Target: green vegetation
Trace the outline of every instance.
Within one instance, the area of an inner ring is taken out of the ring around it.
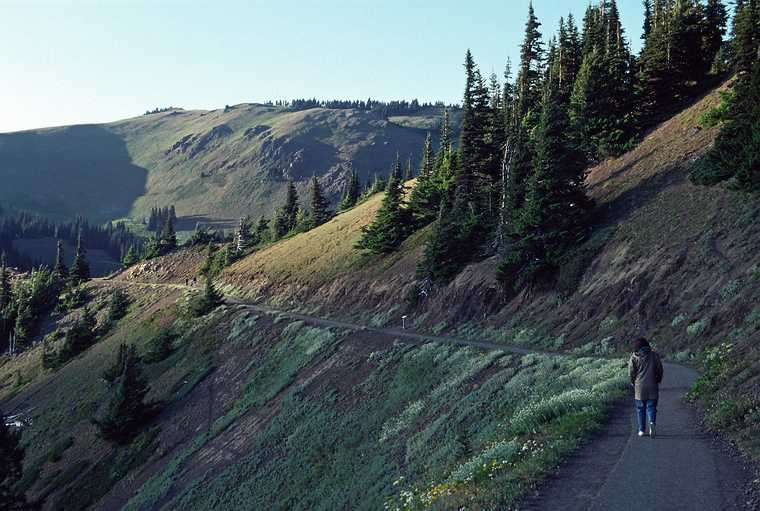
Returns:
[[[0,411],[0,459],[2,463],[0,470],[0,509],[11,511],[22,511],[26,509],[26,500],[22,492],[18,490],[17,485],[22,477],[22,468],[24,457],[24,449],[21,444],[21,432],[6,425],[6,416]]]
[[[373,222],[362,228],[362,236],[356,246],[376,254],[380,254],[392,252],[397,249],[410,233],[410,223],[409,212],[403,202],[403,185],[400,160],[397,155],[395,165],[391,171],[382,203]]]
[[[739,447],[754,459],[760,458],[760,441],[757,435],[757,428],[760,423],[760,403],[757,396],[747,390],[758,377],[756,361],[758,356],[757,351],[747,344],[747,338],[743,337],[737,346],[726,342],[705,348],[702,356],[704,371],[686,397],[691,400],[699,400],[705,405],[705,413],[708,425],[727,434],[738,443]]]
[[[111,385],[112,389],[108,404],[104,415],[95,421],[103,438],[119,444],[125,444],[129,442],[152,416],[157,412],[158,404],[145,402],[145,398],[149,390],[142,374],[141,361],[134,345],[130,346],[120,345],[119,354],[116,363],[121,365],[120,369],[111,369],[110,375],[116,375]]]
[[[732,92],[723,96],[723,101],[717,111],[710,113],[710,119],[723,121],[721,129],[711,150],[707,152],[692,174],[692,179],[696,184],[711,185],[731,179],[733,188],[748,192],[760,192],[760,130],[760,107],[757,100],[760,95],[760,21],[760,10],[754,1],[738,3],[734,18],[733,56],[738,76]]]
[[[501,353],[488,353],[431,344],[417,347],[398,343],[355,358],[362,340],[295,322],[283,328],[278,341],[259,339],[254,345],[262,357],[248,366],[244,391],[207,431],[185,445],[157,474],[143,485],[126,509],[146,509],[160,502],[175,509],[247,508],[252,501],[264,506],[307,506],[314,509],[336,509],[359,501],[370,507],[397,504],[409,493],[422,500],[431,486],[447,489],[435,497],[438,508],[456,508],[466,496],[476,495],[476,502],[510,504],[601,422],[604,411],[625,384],[616,361],[535,356],[517,358]],[[205,452],[238,437],[255,416],[267,416],[269,409],[272,413],[255,436],[246,435],[249,444],[240,456],[216,470],[199,472],[193,482],[178,479]],[[241,339],[265,328],[260,319],[241,316],[233,322],[228,339]],[[319,367],[330,368],[315,380],[306,376]],[[515,465],[492,465],[508,453]],[[342,383],[347,377],[353,380],[348,388]]]
[[[207,275],[203,294],[197,298],[195,300],[192,304],[191,309],[193,313],[196,317],[202,316],[207,314],[223,303],[223,296],[216,288],[210,276]]]

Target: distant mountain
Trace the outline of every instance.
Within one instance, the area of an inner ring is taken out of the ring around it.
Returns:
[[[7,209],[24,209],[61,219],[81,214],[96,222],[125,217],[144,218],[152,207],[174,204],[180,217],[185,217],[184,228],[191,228],[197,219],[216,222],[245,215],[270,214],[284,194],[284,186],[288,178],[293,178],[304,200],[309,178],[315,173],[333,200],[338,198],[349,169],[356,169],[364,182],[376,172],[384,175],[398,152],[403,160],[411,156],[417,163],[428,129],[437,137],[440,112],[427,110],[425,114],[384,118],[375,113],[361,110],[316,108],[302,111],[290,111],[281,107],[252,104],[242,104],[211,111],[174,109],[106,124],[70,126],[0,134],[0,204]]]

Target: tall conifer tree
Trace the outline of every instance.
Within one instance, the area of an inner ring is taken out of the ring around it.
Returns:
[[[329,208],[330,203],[323,194],[317,177],[314,175],[311,180],[310,197],[309,202],[310,206],[309,221],[309,228],[314,228],[326,222],[330,219],[331,215]]]
[[[69,276],[73,283],[77,284],[87,280],[90,278],[90,269],[86,257],[86,250],[82,238],[81,229],[77,238],[75,257],[69,272]]]

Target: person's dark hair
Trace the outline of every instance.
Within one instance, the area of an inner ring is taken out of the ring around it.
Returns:
[[[650,345],[646,338],[642,337],[641,337],[637,339],[636,339],[633,344],[634,351],[638,351],[643,348],[646,347],[650,347]]]

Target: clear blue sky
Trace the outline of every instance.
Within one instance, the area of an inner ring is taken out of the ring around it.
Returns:
[[[527,12],[528,0],[495,0],[336,0],[160,1],[124,0],[78,1],[0,0],[0,132],[75,123],[105,122],[138,115],[153,107],[218,108],[228,104],[300,97],[405,99],[460,101],[463,84],[462,60],[469,47],[486,76],[494,70],[501,76],[507,56],[516,61]],[[559,17],[572,11],[580,24],[588,0],[535,0],[534,5],[545,39],[556,30]],[[639,51],[642,11],[640,0],[618,0],[628,37],[634,51]]]

